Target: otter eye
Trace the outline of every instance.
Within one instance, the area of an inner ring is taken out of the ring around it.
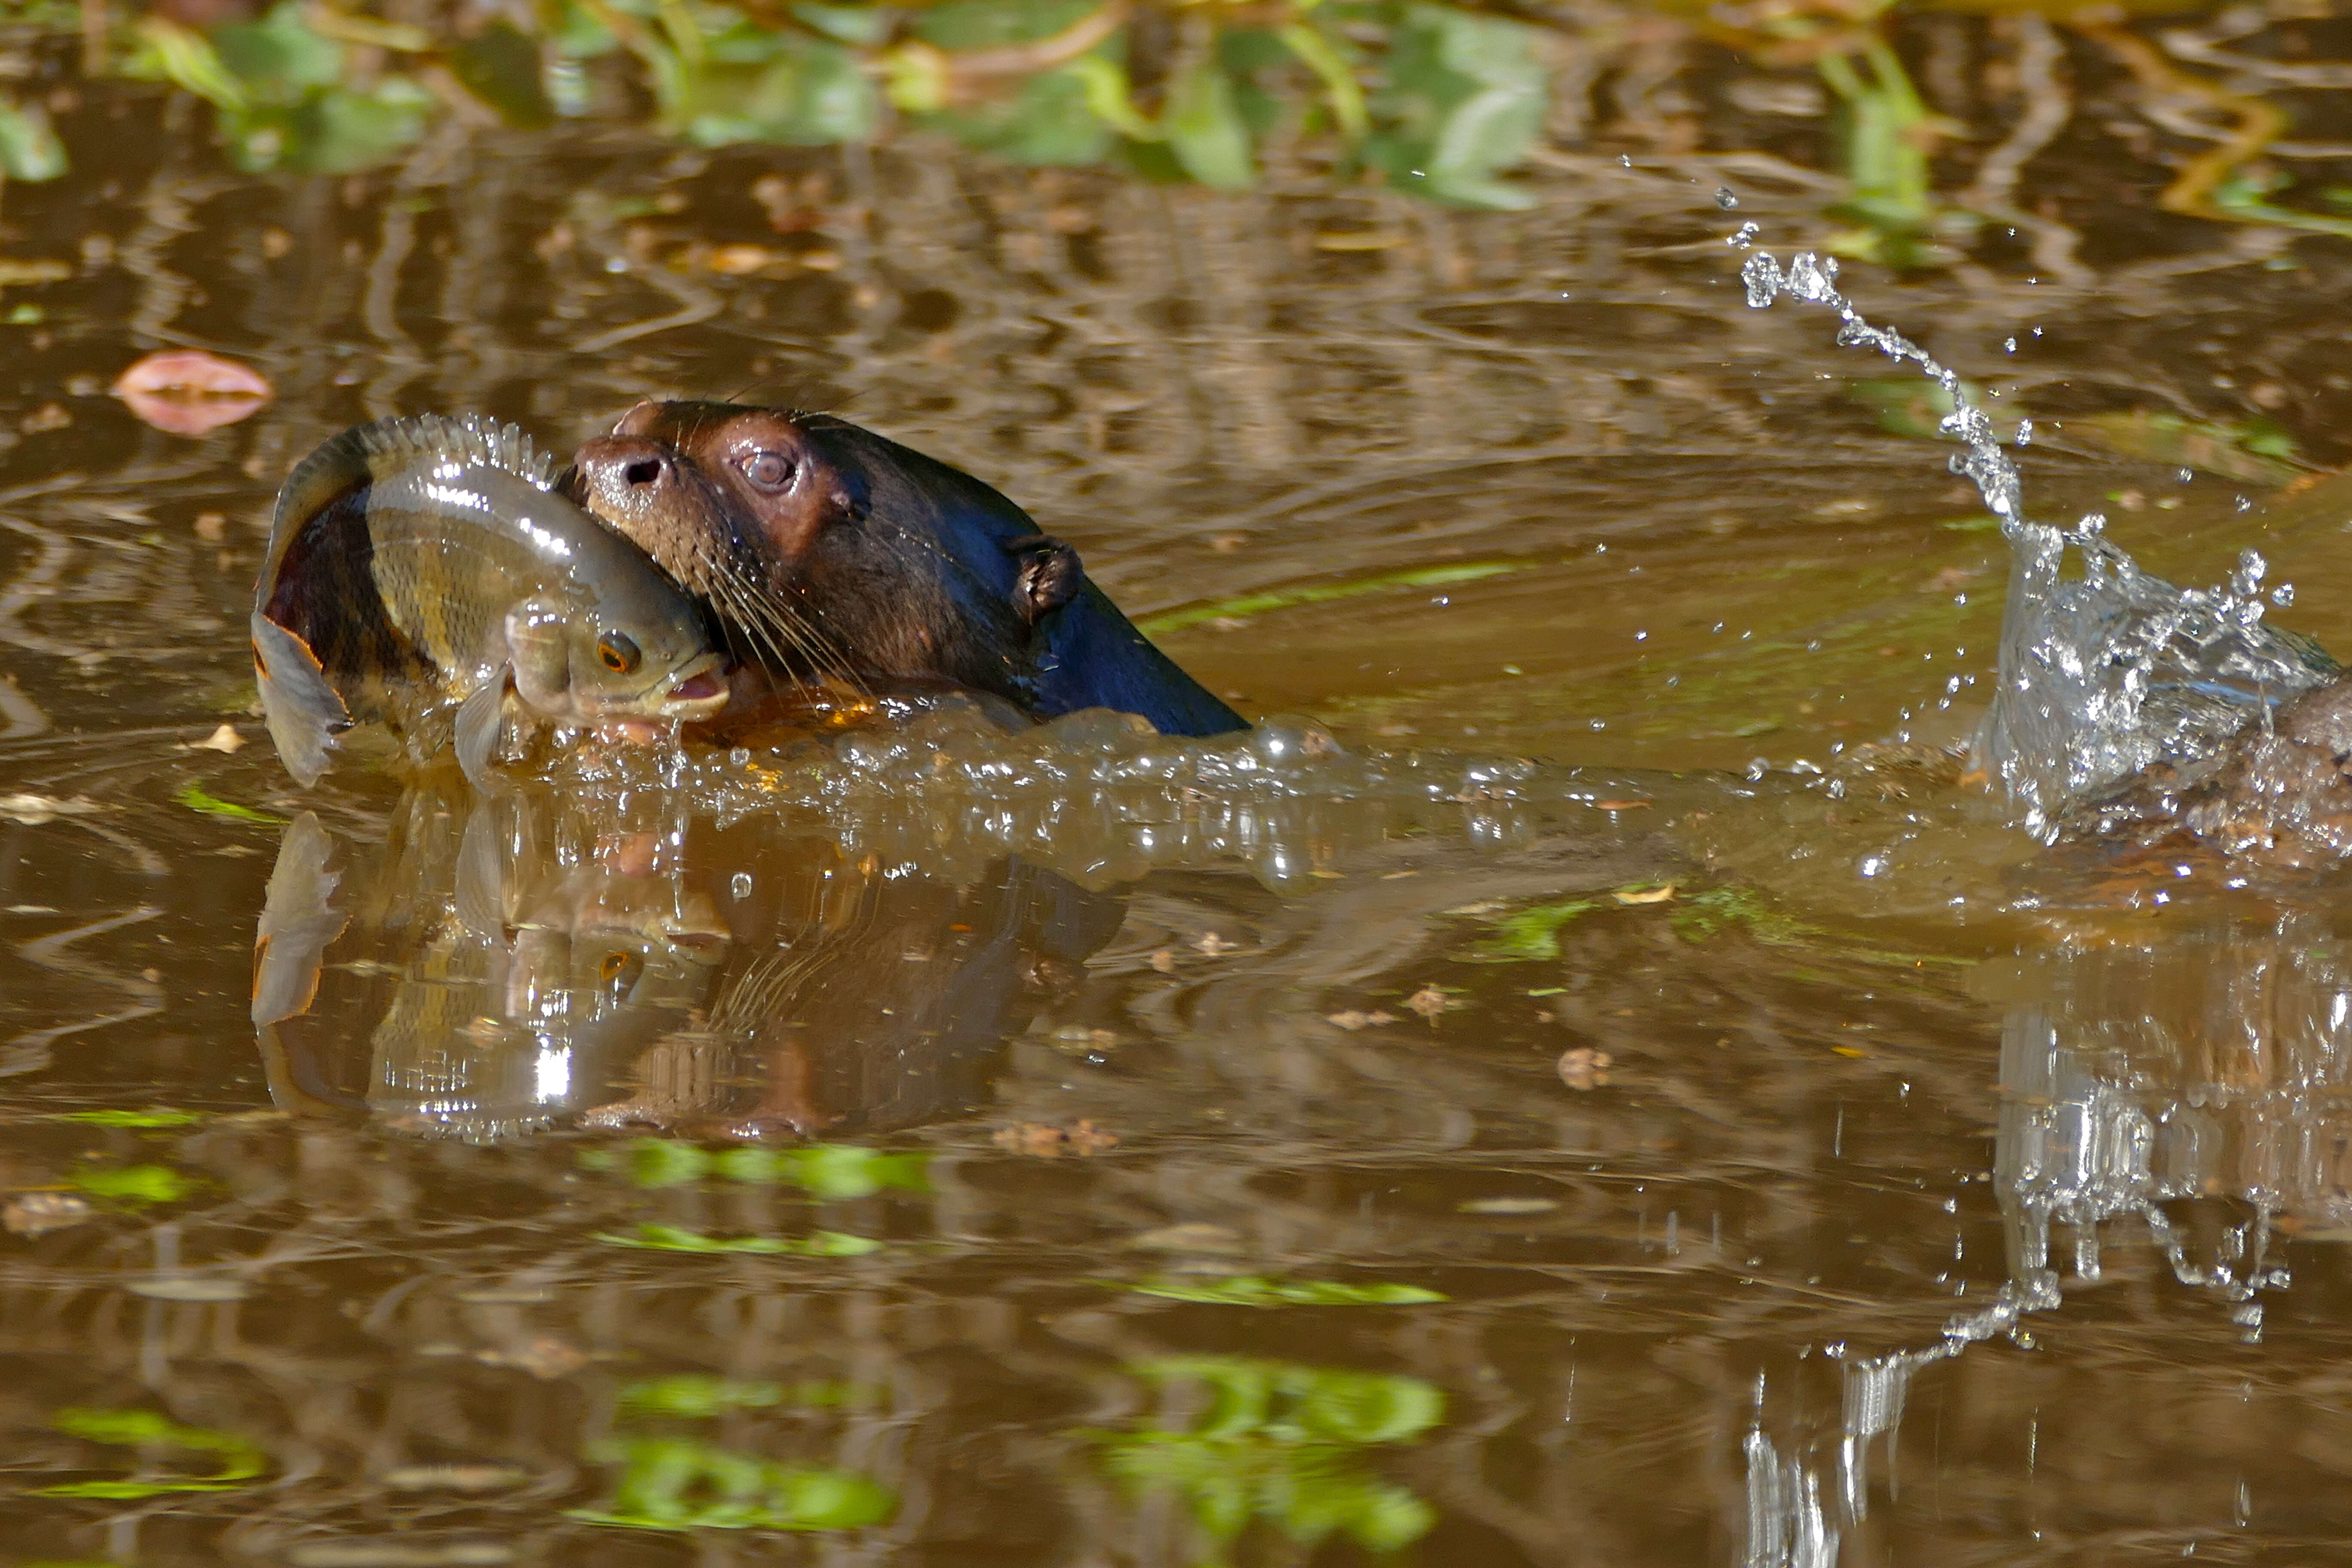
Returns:
[[[610,982],[623,975],[629,966],[630,953],[616,951],[606,953],[600,962],[599,970],[601,979]]]
[[[632,674],[639,666],[642,657],[639,647],[629,637],[620,631],[607,631],[600,637],[597,647],[599,660],[606,669],[617,674]]]
[[[745,476],[756,488],[768,491],[780,491],[791,483],[796,468],[789,458],[772,451],[760,451],[742,460],[740,468]]]

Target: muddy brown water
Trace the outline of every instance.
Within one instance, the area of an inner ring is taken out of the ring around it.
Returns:
[[[228,177],[146,97],[97,94],[65,123],[76,179],[7,191],[8,252],[75,264],[6,333],[0,482],[0,1555],[71,1563],[1296,1563],[1809,1564],[2339,1561],[2352,1532],[2345,1081],[2352,966],[2326,877],[2282,881],[2210,861],[2050,861],[1929,770],[1890,765],[1827,785],[1858,745],[1957,735],[1986,685],[2006,563],[1934,446],[1882,430],[1818,315],[1741,306],[1709,165],[1563,159],[1529,215],[1470,216],[1314,190],[1229,196],[980,166],[946,153],[684,154],[614,133],[537,142],[450,129],[382,175],[278,184]],[[315,440],[365,416],[479,408],[568,446],[641,395],[740,393],[837,409],[987,476],[1035,510],[1185,664],[1253,715],[1311,714],[1349,758],[1223,752],[1222,785],[1155,784],[1148,744],[1087,730],[949,777],[917,763],[995,744],[935,718],[941,751],[703,759],[733,781],[722,813],[618,766],[490,803],[352,770],[297,793],[254,721],[241,620],[276,481]],[[1868,308],[2056,425],[2027,468],[2042,516],[2116,497],[2115,531],[2155,570],[2209,582],[2252,542],[2299,587],[2290,621],[2328,638],[2352,591],[2344,480],[2298,494],[2065,442],[2064,418],[2144,405],[2235,419],[2251,387],[2319,461],[2342,459],[2341,242],[2141,224],[2073,282],[1983,266],[1908,281],[1849,270]],[[254,419],[194,442],[142,428],[100,390],[137,352],[206,346],[265,368],[280,396]],[[780,166],[831,192],[827,220],[761,276],[710,271],[709,247],[762,238],[750,183]],[[1756,164],[1739,186],[1769,244],[1818,237],[1812,189]]]

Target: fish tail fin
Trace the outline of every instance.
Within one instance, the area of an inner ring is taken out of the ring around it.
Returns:
[[[339,733],[352,726],[352,717],[343,700],[330,683],[317,657],[301,638],[257,611],[250,616],[249,626],[257,679],[268,727],[285,767],[301,787],[310,788],[326,770]]]

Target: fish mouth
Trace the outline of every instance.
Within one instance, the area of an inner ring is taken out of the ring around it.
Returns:
[[[688,667],[685,671],[673,679],[659,706],[667,717],[689,721],[709,717],[724,707],[730,697],[730,687],[725,676],[723,656],[713,653]]]

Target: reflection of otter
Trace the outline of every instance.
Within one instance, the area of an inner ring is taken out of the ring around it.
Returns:
[[[307,815],[288,830],[261,922],[253,1007],[276,1099],[289,1110],[362,1109],[418,1130],[488,1141],[572,1121],[740,1134],[904,1126],[963,1113],[979,1101],[1002,1044],[1119,928],[1125,905],[1012,861],[971,889],[845,859],[830,840],[789,842],[772,823],[675,835],[590,823],[525,794],[474,806],[420,791],[403,803],[388,853],[354,856]]]
[[[608,435],[581,447],[564,488],[593,513],[635,541],[721,613],[746,648],[793,676],[835,674],[866,682],[949,681],[1008,700],[1034,719],[1099,706],[1146,717],[1165,734],[1211,735],[1248,726],[1152,646],[1085,574],[1074,549],[1047,536],[1011,500],[972,477],[839,419],[719,403],[640,403]]]

